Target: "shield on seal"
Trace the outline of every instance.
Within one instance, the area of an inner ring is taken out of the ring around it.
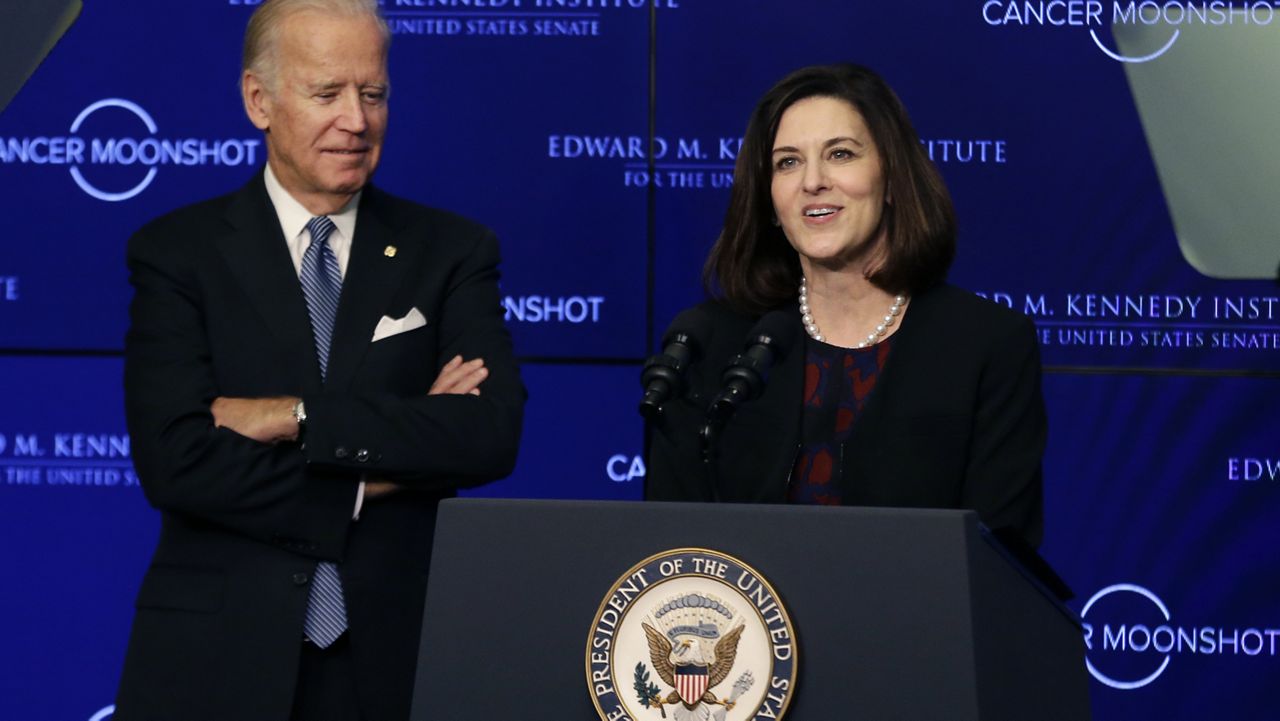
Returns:
[[[691,665],[676,666],[675,671],[676,690],[682,701],[691,706],[698,703],[707,689],[708,683],[708,670],[707,666]]]

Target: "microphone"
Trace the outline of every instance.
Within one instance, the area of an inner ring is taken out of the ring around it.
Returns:
[[[755,399],[762,393],[770,370],[774,363],[782,358],[794,343],[800,322],[794,309],[772,311],[761,318],[748,333],[745,350],[734,358],[723,372],[721,390],[707,409],[705,423],[699,433],[708,496],[713,503],[721,500],[717,466],[719,436],[726,423],[742,403]]]
[[[736,411],[741,404],[756,398],[763,392],[771,367],[784,356],[794,343],[800,323],[793,309],[772,311],[761,318],[749,332],[745,350],[736,356],[722,374],[722,389],[712,402],[707,411],[708,425],[723,425]]]
[[[639,405],[639,412],[648,422],[655,422],[661,417],[663,404],[672,397],[678,397],[684,390],[684,374],[691,363],[700,358],[703,340],[709,334],[711,319],[702,308],[694,307],[681,312],[673,321],[664,335],[662,353],[649,358],[642,371],[641,384],[646,389]]]

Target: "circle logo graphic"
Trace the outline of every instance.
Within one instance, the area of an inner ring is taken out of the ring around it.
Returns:
[[[1163,55],[1172,47],[1179,37],[1180,30],[1175,29],[1171,37],[1163,46],[1151,53],[1141,56],[1126,56],[1110,49],[1103,43],[1094,29],[1090,29],[1090,34],[1096,46],[1108,57],[1119,62],[1137,64],[1148,62],[1156,59]]]
[[[161,166],[182,167],[232,167],[256,165],[263,140],[159,135],[159,125],[150,113],[137,103],[123,98],[113,97],[93,101],[77,114],[66,134],[0,137],[0,164],[65,167],[76,185],[90,197],[107,202],[120,202],[134,198],[153,185]]]
[[[1092,596],[1084,606],[1080,615],[1082,620],[1086,619],[1090,611],[1097,603],[1114,594],[1134,594],[1154,605],[1166,624],[1172,616],[1163,601],[1148,589],[1134,584],[1123,583],[1111,585],[1100,590]],[[1112,640],[1109,626],[1103,626],[1102,640],[1104,649],[1110,644],[1124,646],[1127,638],[1130,646],[1136,650],[1144,650],[1149,647],[1159,648],[1159,642],[1155,635],[1168,626],[1157,626],[1154,633],[1149,626],[1137,624],[1126,629],[1123,625],[1118,631],[1119,645]],[[1163,673],[1170,663],[1170,655],[1165,653],[1162,660],[1154,671],[1135,680],[1119,680],[1101,671],[1090,658],[1086,657],[1086,665],[1091,675],[1100,682],[1115,689],[1130,690],[1143,687],[1153,682]]]
[[[736,558],[712,549],[678,548],[654,555],[626,571],[606,594],[593,621],[586,647],[586,675],[591,698],[601,718],[741,721],[762,717],[781,719],[790,705],[797,664],[795,633],[780,596],[760,573]]]
[[[84,192],[97,199],[110,202],[116,202],[129,199],[139,194],[149,186],[159,172],[155,166],[150,167],[141,181],[131,188],[122,192],[109,192],[98,189],[86,180],[78,165],[72,165],[69,169],[74,181]],[[71,136],[75,136],[86,119],[99,110],[112,107],[123,109],[135,115],[143,123],[150,134],[154,136],[158,130],[156,123],[146,111],[135,103],[124,99],[108,98],[90,104],[75,118],[70,129]],[[136,141],[128,141],[133,143],[133,158],[137,157],[138,153]]]

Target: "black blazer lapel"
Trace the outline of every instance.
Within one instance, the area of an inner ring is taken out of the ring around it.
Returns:
[[[409,243],[396,243],[398,224],[384,197],[374,188],[368,186],[362,196],[346,275],[344,280],[329,358],[325,388],[340,391],[348,388],[369,345],[378,322],[386,311],[400,283],[404,268],[415,261],[416,245]]]
[[[312,392],[320,388],[319,367],[308,313],[300,284],[280,228],[279,220],[266,192],[263,175],[259,174],[234,196],[225,217],[234,229],[218,239],[218,246],[229,267],[278,342],[288,349],[290,357],[298,358],[299,368],[295,377],[305,379],[303,390]]]
[[[911,374],[902,367],[914,359],[925,358],[936,352],[921,344],[921,340],[933,331],[937,321],[932,320],[933,308],[929,294],[925,292],[913,298],[897,332],[890,336],[891,350],[883,368],[869,397],[855,422],[851,436],[844,444],[844,459],[841,474],[845,503],[861,501],[859,484],[880,486],[893,480],[888,477],[867,478],[868,468],[883,469],[881,458],[885,455],[886,442],[892,427],[889,410],[902,407],[902,400],[915,390],[909,385]]]

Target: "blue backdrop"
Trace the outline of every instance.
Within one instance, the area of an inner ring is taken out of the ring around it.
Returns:
[[[850,60],[876,66],[900,92],[955,197],[962,235],[952,281],[1034,316],[1041,333],[1052,436],[1046,463],[1046,556],[1074,586],[1086,625],[1095,719],[1265,717],[1278,670],[1280,462],[1275,406],[1280,375],[1280,293],[1271,281],[1217,280],[1201,275],[1182,257],[1122,63],[1109,56],[1112,22],[1146,23],[1137,3],[954,0],[906,3],[727,0],[385,0],[393,31],[391,125],[378,183],[396,194],[463,213],[494,227],[503,242],[503,300],[530,393],[523,451],[516,474],[477,493],[521,497],[638,499],[643,481],[637,376],[644,357],[678,310],[700,299],[699,269],[721,223],[738,142],[754,102],[780,76],[800,65]],[[124,242],[144,221],[183,204],[229,191],[247,180],[265,159],[261,137],[242,115],[238,95],[238,52],[251,1],[94,0],[0,118],[0,208],[6,221],[0,263],[0,559],[9,573],[0,605],[0,719],[106,720],[137,589],[158,526],[132,475],[121,409],[121,351],[129,294],[123,262]],[[1231,43],[1231,23],[1218,23],[1222,43]],[[1234,23],[1273,21],[1255,12]]]

